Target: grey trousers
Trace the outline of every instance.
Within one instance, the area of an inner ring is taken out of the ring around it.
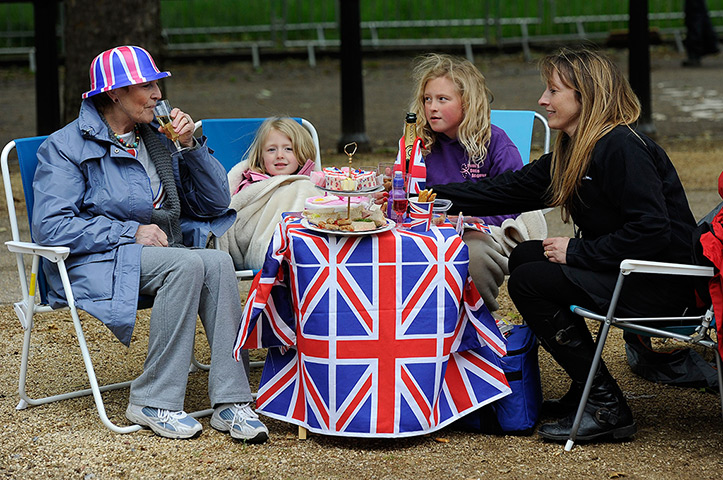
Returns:
[[[243,362],[235,362],[232,352],[242,312],[237,280],[231,258],[226,252],[210,249],[196,249],[143,247],[141,257],[140,294],[155,296],[151,313],[148,351],[143,373],[131,383],[130,400],[132,404],[172,410],[183,410],[189,367],[192,358],[197,317],[200,316],[211,350],[211,359],[208,388],[211,405],[215,407],[223,403],[240,403],[252,401],[248,378],[248,353],[244,352]]]

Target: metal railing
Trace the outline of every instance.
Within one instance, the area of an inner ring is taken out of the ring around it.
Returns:
[[[362,46],[368,50],[447,47],[463,48],[467,57],[472,59],[475,47],[519,45],[527,58],[532,44],[539,43],[605,39],[614,30],[626,30],[628,0],[609,0],[605,2],[538,0],[519,0],[515,2],[500,0],[447,0],[443,2],[419,0],[410,8],[411,2],[384,0],[362,0]],[[316,65],[316,52],[339,48],[337,0],[270,0],[261,6],[255,2],[234,2],[237,12],[232,9],[218,19],[211,16],[194,14],[194,9],[202,9],[203,0],[162,0],[163,34],[170,53],[203,52],[238,54],[246,51],[251,53],[253,64],[259,67],[262,51],[307,51],[309,64]],[[650,26],[661,34],[671,36],[679,49],[683,51],[684,17],[681,0],[651,0],[649,13]],[[20,30],[6,17],[6,31],[0,30],[0,55],[28,55],[29,61],[33,62],[33,32]],[[723,0],[707,0],[711,18],[719,31],[723,30]],[[224,21],[243,25],[205,25]]]

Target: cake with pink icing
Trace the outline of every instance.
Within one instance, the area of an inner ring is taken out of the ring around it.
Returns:
[[[350,201],[352,207],[357,206],[369,206],[369,199],[365,197],[339,197],[335,195],[324,195],[307,198],[305,202],[305,210],[329,210],[340,211],[346,209]]]

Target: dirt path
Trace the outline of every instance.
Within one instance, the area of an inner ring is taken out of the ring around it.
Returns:
[[[432,436],[400,440],[363,440],[313,436],[306,443],[296,440],[293,426],[265,418],[271,430],[270,442],[261,446],[242,446],[210,428],[205,418],[203,436],[193,441],[165,441],[146,432],[123,436],[109,433],[100,424],[89,397],[18,411],[16,387],[22,331],[9,303],[19,300],[14,257],[4,252],[0,260],[0,393],[0,478],[430,478],[615,478],[638,479],[657,478],[691,480],[719,478],[722,467],[723,427],[718,397],[701,392],[654,385],[634,376],[626,365],[622,340],[616,332],[604,356],[630,402],[640,429],[633,442],[578,447],[564,455],[560,446],[532,437],[501,437],[464,433],[447,428]],[[319,130],[326,165],[341,161],[333,151],[340,132],[338,65],[334,60],[321,59],[315,70],[298,60],[263,62],[259,72],[245,63],[168,65],[174,75],[167,83],[167,97],[197,118],[291,114],[309,118]],[[682,70],[679,56],[662,47],[653,54],[653,108],[660,143],[667,149],[681,176],[696,216],[700,216],[718,201],[714,183],[723,166],[723,105],[720,101],[723,56],[706,59],[704,69]],[[376,151],[372,159],[390,159],[401,129],[411,86],[408,75],[411,58],[382,58],[365,60],[366,127]],[[83,384],[83,368],[78,355],[67,354],[77,348],[70,323],[55,313],[39,319],[36,330],[40,344],[33,351],[35,392]],[[521,61],[519,56],[477,57],[496,97],[493,108],[534,109],[542,87],[535,66]],[[142,314],[132,347],[126,350],[95,320],[88,318],[88,336],[101,381],[120,381],[140,373],[146,347],[147,317]],[[32,77],[18,69],[0,69],[0,143],[34,133],[34,89]],[[560,395],[566,387],[565,375],[543,351],[540,355],[545,397]],[[186,409],[206,408],[205,373],[190,376]],[[123,424],[128,391],[106,394],[109,417]],[[560,224],[555,211],[547,216],[552,234],[569,234],[571,227]],[[0,214],[0,242],[10,238],[7,217]],[[514,317],[514,309],[504,291],[501,296],[502,313]],[[199,345],[199,356],[206,359],[207,347]],[[620,52],[612,52],[623,63],[627,60]]]

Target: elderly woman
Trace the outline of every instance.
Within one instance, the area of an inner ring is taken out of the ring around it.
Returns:
[[[269,432],[249,405],[252,399],[247,376],[248,356],[241,362],[233,361],[232,348],[242,311],[232,260],[227,253],[205,248],[209,235],[221,235],[233,224],[235,213],[228,209],[229,197],[225,170],[211,155],[204,141],[193,138],[194,123],[189,115],[176,108],[171,111],[172,124],[184,149],[180,154],[154,119],[154,107],[162,95],[157,81],[172,74],[159,71],[148,51],[136,46],[120,46],[101,53],[93,61],[90,68],[91,90],[85,93],[78,118],[49,137],[38,150],[38,164],[33,184],[35,194],[33,231],[36,242],[70,246],[67,266],[77,305],[103,321],[126,346],[131,342],[139,295],[153,297],[147,358],[141,375],[132,382],[126,416],[130,421],[150,428],[158,435],[171,438],[190,438],[199,434],[203,426],[183,411],[188,367],[192,359],[197,315],[202,321],[211,350],[209,394],[214,410],[210,426],[248,442],[264,442]],[[45,263],[52,303],[59,306],[66,302],[55,264]]]
[[[619,67],[607,57],[595,51],[563,49],[539,61],[546,87],[538,103],[546,110],[550,127],[559,131],[554,150],[519,170],[476,182],[441,185],[434,189],[467,213],[486,215],[539,209],[549,206],[560,206],[565,220],[573,219],[577,227],[575,238],[557,237],[525,242],[514,248],[509,261],[509,293],[527,324],[572,380],[571,389],[560,399],[546,402],[542,407],[560,420],[540,426],[538,433],[545,439],[562,442],[568,439],[596,347],[584,321],[569,311],[572,304],[596,310],[607,310],[622,259],[630,258],[687,264],[692,255],[692,232],[696,224],[674,166],[662,148],[633,128],[640,115],[640,104]],[[638,430],[625,397],[603,363],[594,380],[577,437],[578,441],[605,441],[630,437]],[[630,277],[617,307],[621,316],[655,316],[678,315],[695,306],[695,283],[688,277],[660,278],[643,275]]]

